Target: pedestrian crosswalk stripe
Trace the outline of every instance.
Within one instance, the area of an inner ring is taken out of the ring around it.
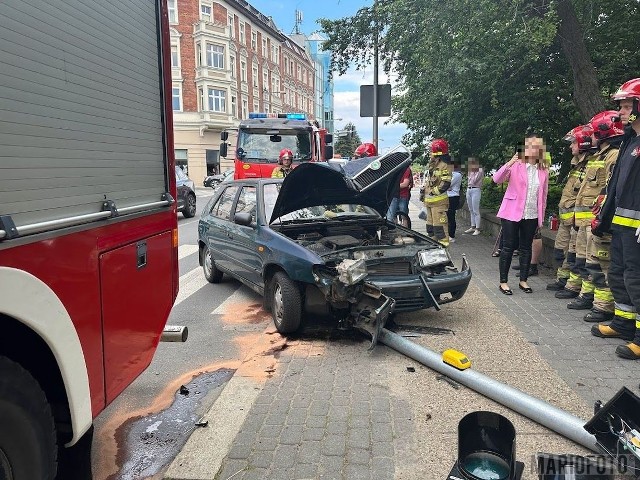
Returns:
[[[174,307],[179,304],[187,298],[209,283],[204,277],[201,267],[196,267],[180,277],[179,280],[179,292],[175,302],[174,303]]]
[[[180,245],[178,248],[178,259],[180,260],[198,251],[198,245],[184,244],[186,245]]]
[[[228,310],[228,306],[231,305],[240,303],[253,302],[251,303],[261,302],[262,298],[259,295],[248,288],[241,287],[237,290],[223,302],[210,313],[213,314],[224,314]]]

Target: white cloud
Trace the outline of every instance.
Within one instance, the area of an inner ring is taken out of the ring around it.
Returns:
[[[373,134],[373,119],[369,117],[360,117],[360,94],[359,89],[360,85],[373,84],[373,71],[364,72],[349,68],[345,75],[334,77],[334,118],[343,120],[335,120],[335,127],[337,131],[350,122],[355,125],[362,141],[371,141]],[[380,118],[378,125],[379,148],[382,152],[401,143],[401,136],[408,131],[405,124],[395,123],[384,125],[388,118]],[[379,83],[387,83],[388,77],[384,74],[379,74]],[[392,86],[392,94],[394,86],[392,74],[389,82]]]

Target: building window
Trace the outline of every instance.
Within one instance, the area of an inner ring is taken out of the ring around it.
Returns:
[[[178,47],[177,45],[172,45],[171,48],[171,66],[176,68],[180,67],[180,60],[179,56]]]
[[[206,62],[207,66],[222,69],[224,69],[224,48],[223,46],[206,43]]]
[[[239,29],[239,40],[242,45],[246,44],[245,29],[245,24],[244,22],[240,22]]]
[[[274,45],[272,45],[271,54],[271,60],[272,62],[276,62],[276,46]]]
[[[230,66],[231,76],[232,78],[236,78],[236,61],[235,56],[230,56]]]
[[[177,24],[178,22],[177,1],[178,0],[168,0],[168,10],[169,22],[172,24]]]
[[[274,62],[279,63],[280,50],[278,45],[276,45],[275,50],[275,58]]]
[[[254,100],[253,107],[253,111],[255,112],[259,112],[260,110],[258,102],[255,102]]]
[[[251,37],[251,47],[253,51],[256,51],[257,49],[257,32],[253,31],[252,30]]]
[[[252,81],[253,87],[258,87],[258,68],[257,66],[253,66],[252,69]]]
[[[232,95],[231,98],[231,113],[233,117],[237,117],[237,100],[236,96]]]
[[[226,91],[212,88],[208,88],[208,93],[207,97],[208,103],[208,107],[209,111],[219,112],[226,113]]]
[[[172,88],[172,106],[174,111],[181,111],[182,109],[181,88],[179,85],[174,85]]]
[[[276,78],[274,81],[274,89],[273,87],[274,92],[280,95],[281,90],[280,89],[280,82],[279,78]]]
[[[284,58],[285,72],[288,72],[289,66],[289,61],[288,57],[286,57]]]
[[[267,56],[267,39],[263,39],[262,42],[262,55],[265,59]]]
[[[245,60],[241,60],[240,65],[241,63],[241,81],[243,82],[247,82],[247,65]]]
[[[234,18],[235,18],[233,14],[229,14],[228,17],[228,22],[229,34],[231,38],[235,38],[235,23]]]
[[[203,87],[198,87],[198,111],[204,111],[206,110],[205,106],[204,91]]]
[[[242,119],[244,119],[248,118],[248,101],[245,99],[243,99],[242,102]]]
[[[268,75],[268,71],[263,69],[263,87],[264,89],[268,89],[269,88]]]
[[[212,18],[211,13],[212,13],[212,9],[210,5],[206,5],[202,4],[201,7],[200,16],[201,20],[208,21],[206,22],[211,22]]]
[[[302,77],[301,74],[301,66],[299,65],[297,65],[297,76],[296,78],[300,81]]]

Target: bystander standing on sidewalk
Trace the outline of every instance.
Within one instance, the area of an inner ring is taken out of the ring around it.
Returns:
[[[546,153],[543,139],[532,133],[526,138],[523,151],[521,155],[517,153],[493,175],[493,180],[497,183],[509,182],[497,216],[502,219],[502,233],[504,240],[504,245],[501,251],[499,264],[500,278],[499,290],[506,295],[514,294],[508,284],[508,274],[512,259],[513,249],[518,237],[519,247],[520,277],[519,288],[526,293],[533,293],[527,282],[531,260],[532,246],[534,236],[537,228],[541,226],[545,214],[548,186],[548,166],[546,160]]]
[[[470,216],[471,226],[464,233],[475,235],[479,235],[480,233],[481,220],[480,211],[480,203],[482,187],[484,175],[484,171],[480,165],[478,159],[474,157],[470,157],[468,160],[468,172],[466,198]]]
[[[447,195],[449,198],[449,207],[447,211],[448,226],[449,242],[455,242],[455,236],[457,227],[456,218],[456,212],[459,208],[460,202],[460,192],[462,181],[462,175],[460,171],[459,165],[457,162],[453,162],[453,169],[451,183],[447,191]]]

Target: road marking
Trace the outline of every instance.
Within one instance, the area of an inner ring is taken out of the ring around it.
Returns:
[[[215,308],[210,314],[224,314],[228,308],[228,306],[240,303],[244,303],[248,301],[259,301],[262,299],[258,294],[247,288],[243,288],[241,287],[233,292],[233,294]]]
[[[199,248],[198,245],[186,244],[178,246],[178,260],[180,260],[197,252]]]
[[[179,292],[175,302],[174,303],[174,307],[196,292],[200,289],[209,284],[209,283],[204,277],[201,267],[196,267],[180,277],[179,280]]]

